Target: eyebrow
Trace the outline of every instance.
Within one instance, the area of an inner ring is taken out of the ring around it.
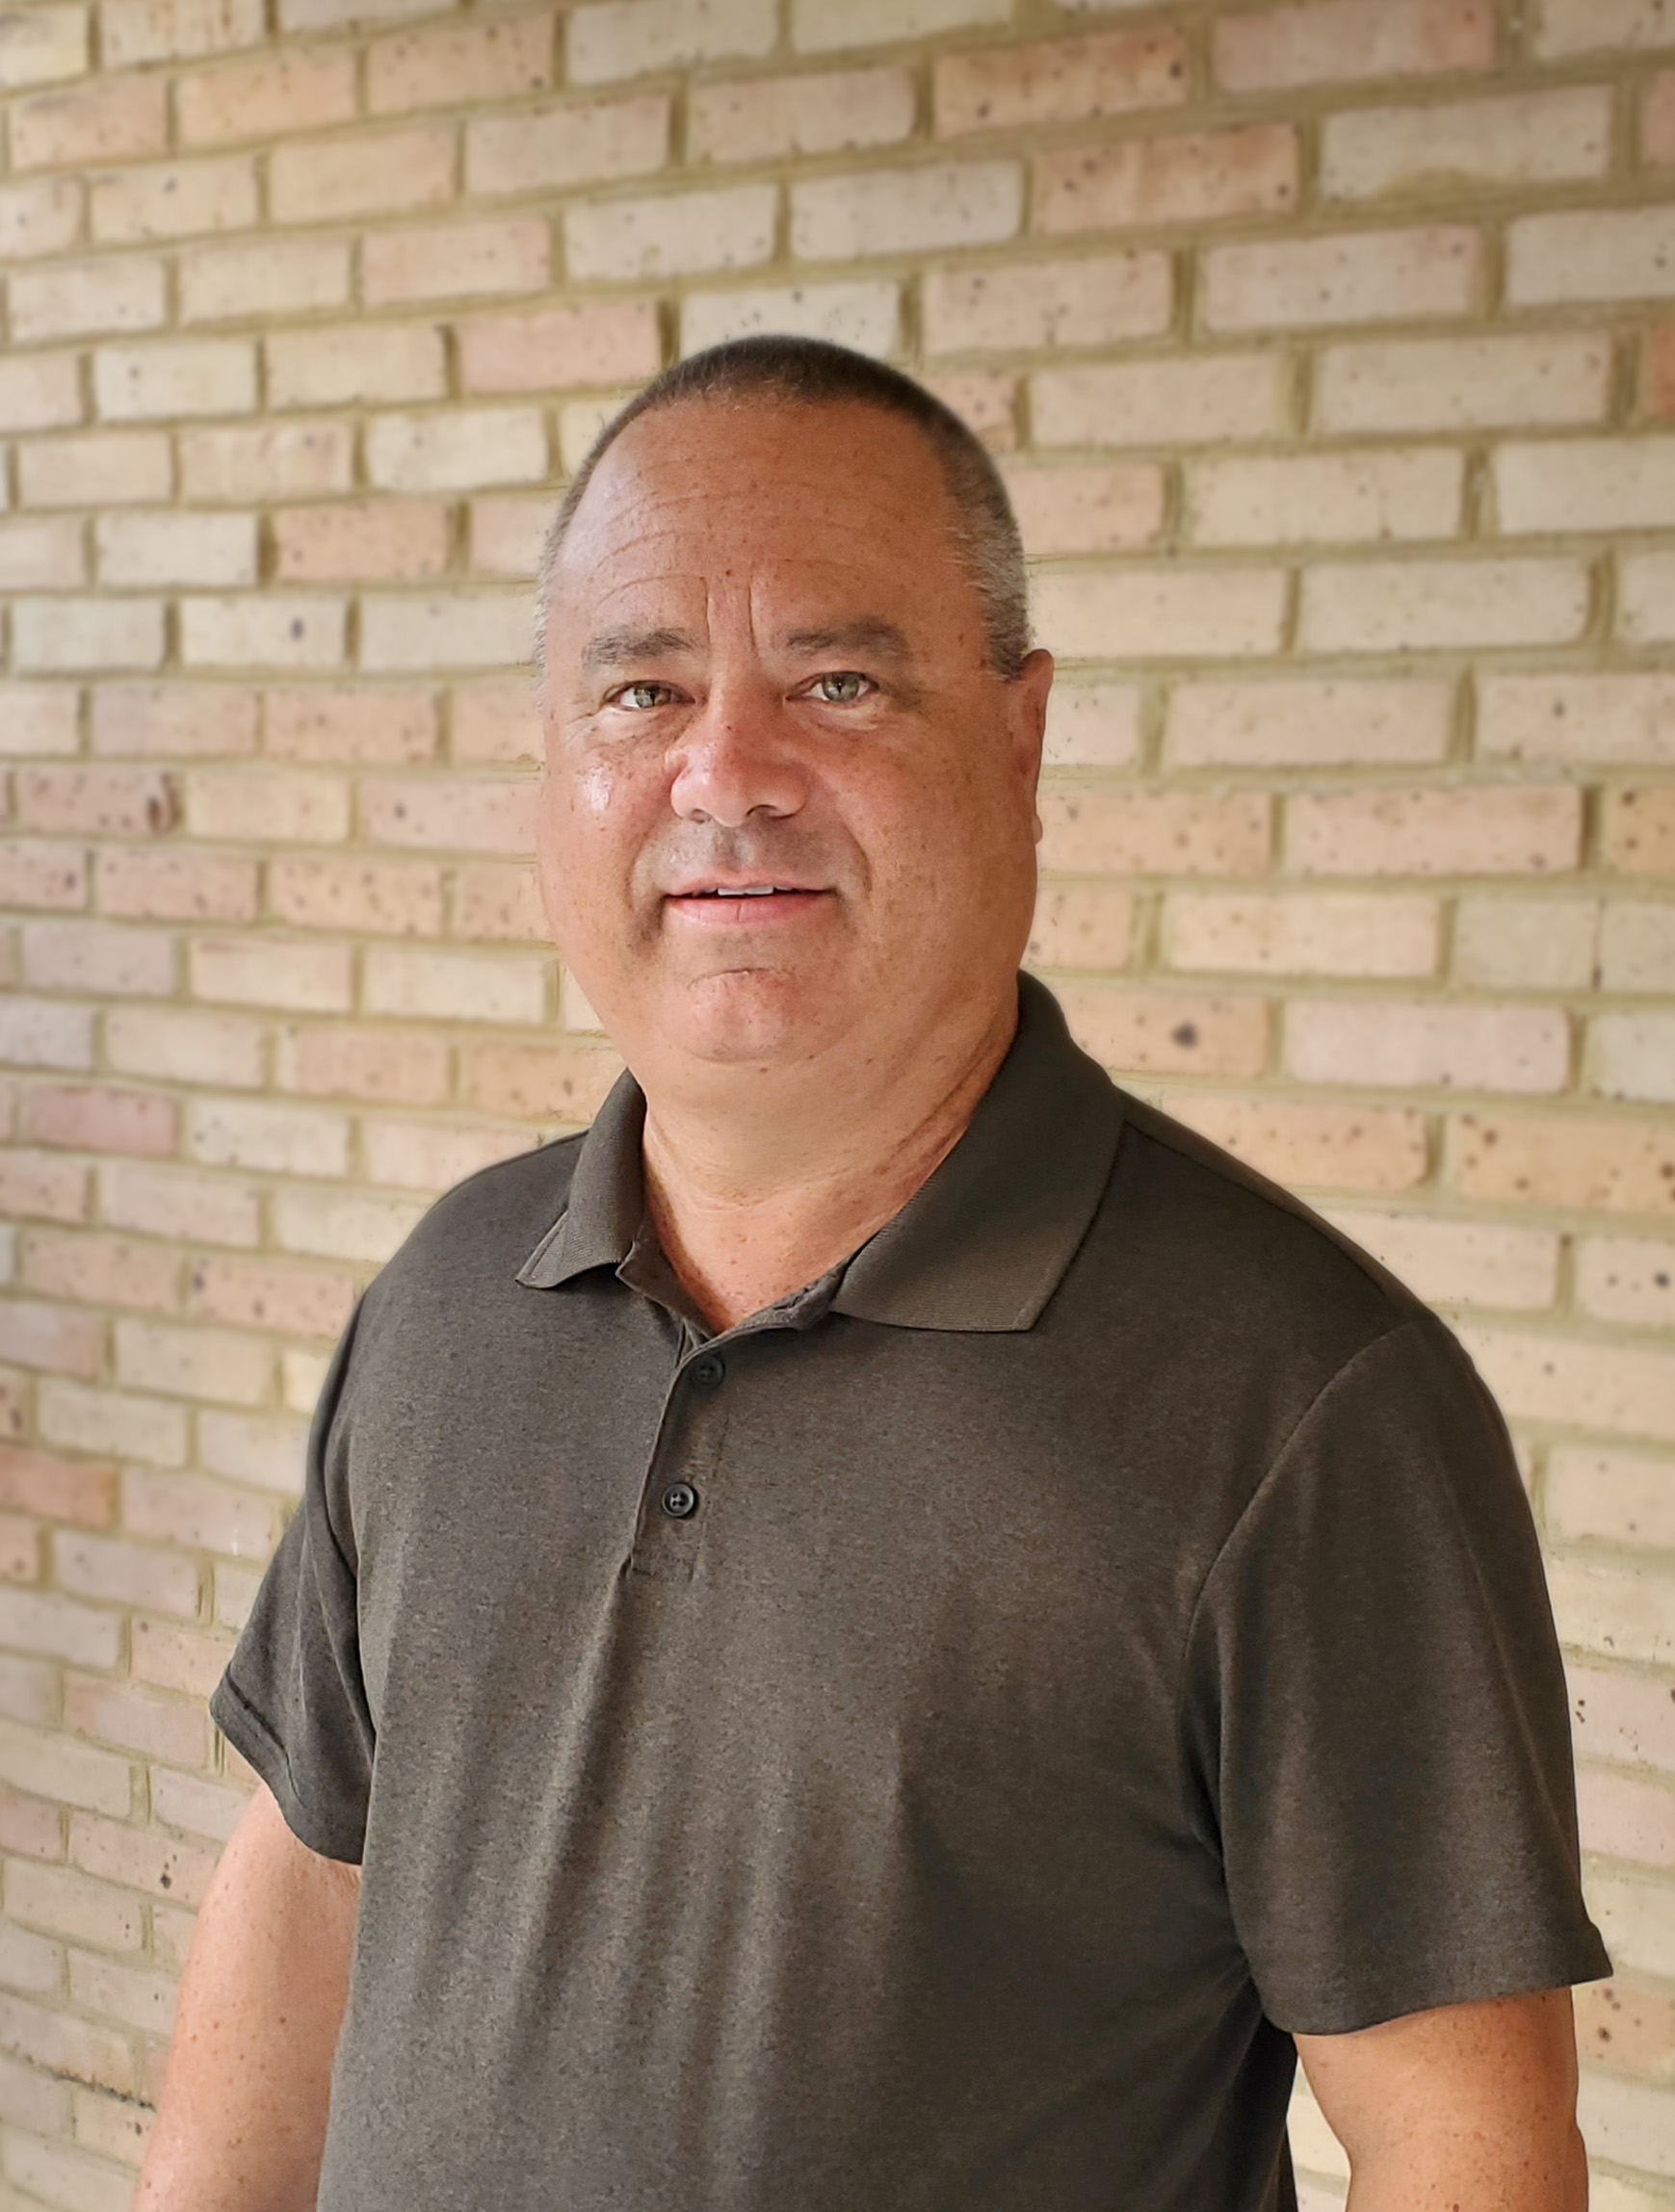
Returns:
[[[589,672],[698,650],[696,642],[689,634],[668,628],[622,629],[599,633],[587,644],[582,657],[582,666]]]
[[[782,634],[777,643],[784,649],[795,654],[822,655],[830,652],[854,652],[884,655],[902,662],[912,660],[912,648],[904,632],[895,623],[883,617],[870,616],[828,627],[799,630]]]

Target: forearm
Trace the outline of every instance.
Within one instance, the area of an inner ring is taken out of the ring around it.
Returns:
[[[357,1871],[316,1857],[292,1837],[270,1795],[263,1791],[236,1830],[201,1909],[185,1973],[161,2105],[134,2212],[313,2212],[325,2135],[331,2069],[346,1999],[358,1895]]]

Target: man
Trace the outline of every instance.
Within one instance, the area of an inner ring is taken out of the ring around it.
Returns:
[[[142,2207],[178,2212],[1246,2212],[1293,2201],[1282,2122],[1297,2052],[1353,2158],[1353,2212],[1579,2212],[1585,2200],[1567,1984],[1609,1969],[1581,1903],[1563,1693],[1533,1534],[1502,1426],[1453,1339],[1388,1277],[1284,1195],[1120,1092],[1070,1042],[1050,996],[1017,975],[1034,898],[1034,793],[1051,662],[1028,648],[1017,533],[982,449],[917,386],[840,349],[770,339],[717,350],[664,377],[606,432],[561,511],[542,582],[547,770],[539,860],[557,942],[631,1068],[589,1133],[485,1172],[443,1200],[365,1297],[324,1392],[303,1498],[214,1707],[264,1782],[201,1913]]]

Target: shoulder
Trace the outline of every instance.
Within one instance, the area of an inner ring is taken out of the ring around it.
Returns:
[[[583,1139],[579,1134],[562,1139],[482,1169],[446,1192],[422,1218],[374,1282],[365,1301],[369,1315],[445,1300],[458,1312],[460,1299],[510,1300],[518,1269],[565,1207]]]

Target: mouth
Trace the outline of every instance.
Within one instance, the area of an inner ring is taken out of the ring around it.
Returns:
[[[762,883],[700,885],[666,895],[666,905],[691,922],[704,926],[756,925],[789,920],[806,913],[831,895],[823,889],[789,884]]]

